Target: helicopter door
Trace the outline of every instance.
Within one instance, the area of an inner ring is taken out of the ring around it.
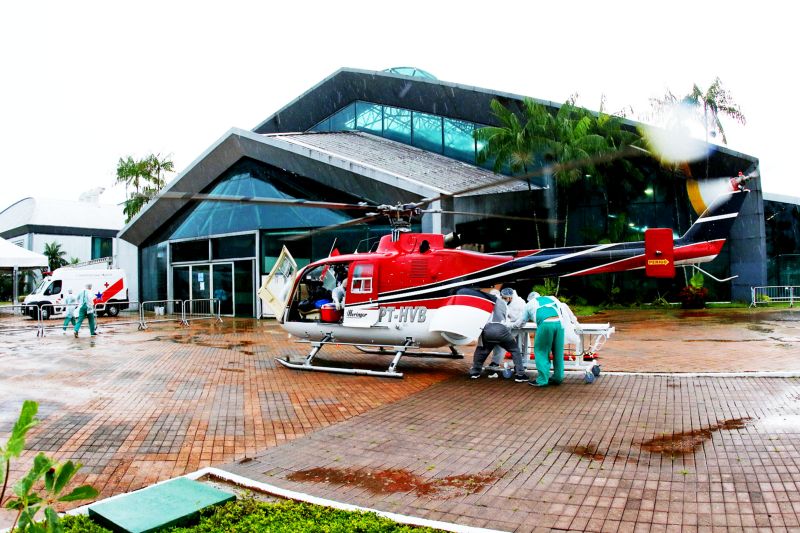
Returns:
[[[378,277],[378,265],[374,263],[355,262],[350,266],[349,281],[349,287],[346,294],[346,310],[344,316],[343,325],[353,327],[370,327],[378,321],[378,304],[370,305],[373,301],[377,300],[378,289],[377,285]]]
[[[291,296],[291,292],[298,270],[297,264],[288,249],[284,245],[273,268],[259,290],[258,295],[264,302],[275,314],[276,319],[283,324],[285,317],[285,311]]]

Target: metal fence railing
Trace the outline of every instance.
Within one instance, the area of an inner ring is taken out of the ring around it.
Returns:
[[[41,309],[32,310],[32,316],[27,314],[31,306],[20,304],[6,304],[0,306],[0,333],[8,333],[28,331],[36,331],[36,336],[41,336],[43,332],[41,316]]]
[[[95,312],[96,327],[119,326],[135,324],[140,324],[140,306],[138,301],[112,301],[100,304],[96,304],[94,308]],[[50,316],[54,320],[42,319],[42,332],[43,334],[49,331],[56,331],[65,327],[64,321],[65,317],[66,306],[57,304],[51,306],[53,312]],[[88,327],[88,322],[84,321],[83,327]]]
[[[172,300],[163,300],[145,301],[141,303],[139,317],[139,330],[147,329],[148,324],[161,322],[176,321],[183,323],[183,300],[174,299]]]
[[[183,318],[182,323],[187,326],[190,321],[195,320],[214,319],[220,322],[222,321],[220,313],[221,307],[221,300],[214,298],[209,299],[187,300],[183,301]]]
[[[767,305],[773,303],[788,303],[791,308],[800,296],[800,286],[762,286],[760,287],[751,287],[751,307],[762,305]]]
[[[215,320],[221,323],[221,301],[213,298],[197,300],[160,300],[140,302],[125,302],[112,312],[109,308],[110,303],[95,305],[96,327],[136,324],[139,330],[147,329],[149,324],[170,321],[189,326],[190,321],[201,320]],[[0,305],[0,334],[29,331],[36,331],[37,336],[44,336],[46,331],[54,331],[64,328],[64,322],[66,306],[48,303],[40,305],[22,304]]]

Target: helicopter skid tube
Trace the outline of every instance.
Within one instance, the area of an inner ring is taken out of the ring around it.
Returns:
[[[326,344],[340,344],[335,342],[332,333],[327,333],[322,340],[311,342],[312,348],[304,362],[300,363],[291,362],[287,357],[286,359],[276,358],[276,361],[288,368],[300,370],[326,372],[356,375],[364,375],[382,377],[403,378],[403,373],[395,370],[400,359],[406,352],[410,348],[414,346],[414,342],[411,338],[407,338],[403,345],[395,346],[390,347],[394,353],[394,357],[386,371],[379,371],[364,369],[352,369],[336,367],[316,366],[312,365],[313,359]]]
[[[300,370],[326,372],[355,375],[364,375],[382,377],[403,378],[403,372],[387,371],[378,371],[363,369],[352,369],[335,367],[315,366],[304,363],[294,363],[286,359],[276,358],[277,362],[286,367],[296,370]]]
[[[450,348],[451,352],[421,352],[405,353],[406,358],[407,357],[438,358],[451,359],[463,359],[464,355],[459,352],[452,346]],[[375,349],[368,348],[360,345],[355,345],[355,348],[363,353],[381,355],[394,355],[394,351],[386,349],[382,347]]]

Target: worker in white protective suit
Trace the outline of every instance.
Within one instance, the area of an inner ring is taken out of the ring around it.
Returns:
[[[331,292],[331,298],[337,310],[342,310],[345,304],[346,290],[345,288],[347,280],[347,272],[346,267],[335,267],[336,287]]]
[[[505,301],[507,308],[505,325],[510,328],[522,314],[525,308],[525,301],[518,295],[514,289],[507,287],[499,291],[499,296]],[[528,357],[527,346],[527,333],[521,331],[515,332],[511,331],[520,350],[524,361]],[[506,351],[498,345],[493,351],[492,359],[490,364],[487,368],[490,370],[500,370],[500,363],[504,359]]]
[[[514,324],[515,329],[530,321],[536,322],[537,326],[534,343],[534,351],[537,374],[536,380],[531,380],[529,384],[540,387],[561,385],[564,378],[564,347],[566,335],[575,336],[575,326],[577,319],[568,306],[553,296],[541,296],[536,293],[532,293],[523,313]],[[553,377],[550,376],[550,356],[551,352],[553,356]]]

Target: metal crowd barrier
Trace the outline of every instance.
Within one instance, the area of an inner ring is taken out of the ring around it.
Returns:
[[[751,287],[751,302],[750,307],[755,307],[759,305],[767,305],[771,303],[789,303],[789,307],[793,307],[794,302],[800,297],[800,286],[763,286],[759,287]]]
[[[25,313],[26,309],[32,306],[20,304],[6,304],[0,306],[0,332],[4,333],[18,332],[35,330],[38,337],[43,335],[43,327],[41,317],[41,309],[37,309],[35,316],[31,317]]]
[[[139,330],[147,329],[148,324],[173,321],[188,326],[190,321],[201,320],[216,320],[221,323],[221,301],[216,298],[195,300],[160,300],[139,302],[129,301],[127,309],[121,309],[116,317],[98,317],[97,314],[105,312],[107,303],[95,305],[96,327],[114,325],[137,324]],[[46,330],[62,330],[64,317],[59,317],[45,322],[42,318],[42,309],[46,308],[48,316],[59,315],[65,311],[66,305],[49,304],[35,305],[17,304],[0,305],[0,333],[36,330],[37,336],[44,336]],[[27,312],[32,308],[36,309],[32,316]]]
[[[221,323],[222,321],[220,314],[221,308],[221,300],[214,298],[209,299],[187,300],[183,301],[183,315],[182,324],[188,326],[190,320],[195,320],[214,319]]]
[[[114,325],[119,325],[140,324],[140,306],[138,301],[125,301],[123,302],[117,301],[95,305],[95,319],[97,328]],[[42,321],[42,333],[51,330],[63,329],[64,316],[61,316],[52,320]],[[67,310],[64,304],[58,305],[45,304],[52,308],[52,315],[59,315]],[[102,316],[110,305],[116,305],[120,307],[117,316]],[[88,322],[84,321],[83,327],[88,327]]]
[[[171,300],[143,301],[139,307],[139,330],[147,329],[149,323],[154,323],[172,321],[179,321],[182,325],[184,322],[183,315],[184,301],[177,299]]]

